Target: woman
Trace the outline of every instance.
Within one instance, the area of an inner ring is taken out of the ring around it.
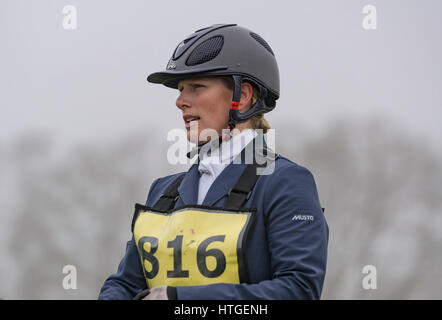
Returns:
[[[327,261],[328,228],[319,200],[314,179],[310,171],[279,155],[275,155],[267,146],[259,129],[264,133],[270,128],[262,115],[274,109],[279,95],[279,76],[277,64],[272,49],[260,36],[245,28],[232,24],[219,24],[198,30],[180,43],[175,50],[164,71],[149,75],[148,82],[160,83],[180,91],[176,104],[182,112],[189,140],[197,143],[197,161],[188,171],[157,179],[152,183],[145,206],[137,204],[132,224],[133,237],[127,244],[126,253],[119,266],[117,273],[106,279],[98,299],[131,299],[135,297],[147,299],[320,299]]]

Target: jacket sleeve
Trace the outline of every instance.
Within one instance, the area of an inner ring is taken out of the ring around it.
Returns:
[[[321,208],[314,179],[309,170],[301,166],[291,165],[275,172],[273,177],[266,187],[268,191],[264,197],[264,213],[266,217],[266,225],[268,245],[270,253],[271,279],[254,284],[216,284],[201,286],[177,287],[177,299],[184,299],[320,299],[325,275],[327,255],[328,237],[328,227]]]
[[[127,242],[125,255],[119,264],[117,272],[106,279],[101,289],[98,299],[101,300],[128,300],[133,299],[133,297],[141,291],[147,288],[146,280],[145,280],[138,252],[133,236],[131,240]],[[159,179],[157,179],[152,184],[147,197],[149,197]]]

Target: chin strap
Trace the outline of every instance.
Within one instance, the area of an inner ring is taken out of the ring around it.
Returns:
[[[243,77],[238,75],[233,75],[234,85],[233,96],[229,111],[229,121],[228,121],[226,129],[222,130],[224,131],[222,135],[222,141],[228,141],[232,136],[232,132],[236,125],[237,121],[235,121],[234,115],[237,111],[238,113],[240,99],[241,97],[241,92]]]
[[[233,132],[232,132],[235,127],[235,122],[229,120],[228,124],[226,128],[227,129],[223,129],[222,137],[222,141],[229,141],[232,136]]]

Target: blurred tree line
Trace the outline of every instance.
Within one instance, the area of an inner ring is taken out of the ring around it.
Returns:
[[[442,155],[423,139],[378,118],[363,121],[335,121],[321,134],[315,134],[292,122],[276,127],[276,151],[310,170],[314,175],[320,198],[330,229],[328,267],[322,299],[409,299],[442,298],[442,277],[438,274],[442,261],[441,249],[442,237]],[[166,152],[170,143],[163,137],[156,136],[154,131],[139,131],[116,141],[78,146],[61,156],[54,152],[54,137],[48,134],[31,133],[20,137],[7,145],[0,146],[0,180],[2,221],[9,221],[1,226],[3,234],[0,299],[95,299],[105,278],[115,272],[131,235],[130,226],[135,202],[144,203],[151,183],[158,177],[185,170],[186,166],[169,166],[166,159]],[[78,290],[65,290],[62,286],[62,267],[73,264],[77,269]],[[362,289],[363,270],[364,265],[374,265],[377,270],[377,290]]]

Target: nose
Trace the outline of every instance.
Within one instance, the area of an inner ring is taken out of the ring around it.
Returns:
[[[182,90],[184,91],[181,91],[176,101],[176,105],[179,109],[183,111],[185,108],[189,108],[190,107],[190,103],[186,97],[185,93],[183,92],[186,90]]]

